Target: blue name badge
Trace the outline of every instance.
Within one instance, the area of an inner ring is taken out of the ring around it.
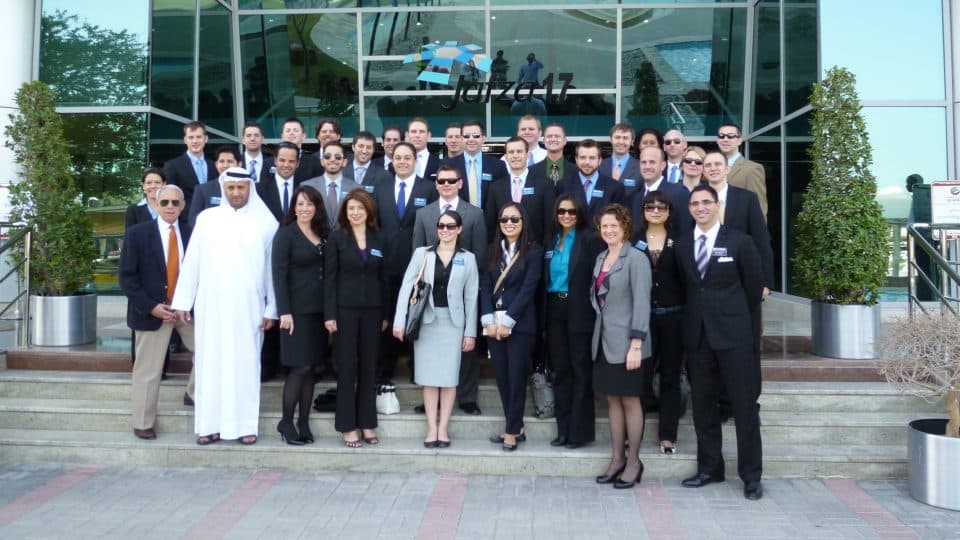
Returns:
[[[364,188],[366,192],[371,193],[375,192],[374,191],[374,186],[370,185],[366,185],[362,187]]]
[[[209,202],[210,206],[216,206],[220,205],[221,201],[221,197],[210,197]]]
[[[378,249],[374,248],[370,248],[370,255],[375,257],[382,258],[383,256],[382,252]]]
[[[628,178],[623,180],[623,185],[626,187],[636,187],[637,183],[636,179]]]
[[[461,258],[455,258],[453,261],[453,265],[458,266],[464,266],[464,260]]]
[[[533,187],[524,187],[526,188],[522,188],[522,194],[523,196],[530,195],[534,195],[535,193],[535,188]]]
[[[601,190],[594,189],[592,193],[592,198],[601,198],[604,196],[604,192]]]
[[[491,174],[487,173],[482,173],[481,176],[481,181],[491,181],[492,179]]]
[[[647,248],[647,244],[644,240],[639,240],[635,243],[635,247],[640,250],[643,250]]]
[[[419,198],[419,197],[414,199],[414,205],[417,207],[422,207],[426,206],[427,202],[425,198]]]
[[[554,252],[553,250],[549,250],[544,253],[544,258],[545,260],[549,260],[553,258]]]

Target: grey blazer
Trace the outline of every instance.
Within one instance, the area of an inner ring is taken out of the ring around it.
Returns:
[[[337,221],[337,217],[339,210],[339,205],[347,194],[361,186],[345,176],[341,176],[341,187],[338,196],[338,204],[337,208],[331,208],[326,196],[327,192],[327,182],[325,176],[317,176],[304,181],[299,185],[304,186],[309,186],[317,190],[323,199],[328,219],[328,224],[332,230],[339,228]]]
[[[447,289],[448,306],[451,318],[454,324],[463,328],[465,337],[476,338],[477,331],[478,295],[479,280],[476,259],[472,253],[465,251],[458,251],[451,262],[452,267]],[[427,283],[433,284],[436,253],[425,247],[417,247],[414,252],[405,273],[398,297],[393,326],[395,328],[404,328],[407,314],[408,302],[414,284],[426,257],[423,279]],[[431,323],[436,317],[432,293],[423,314],[422,324]]]
[[[479,208],[462,199],[458,202],[456,212],[461,215],[463,228],[460,237],[461,247],[474,254],[477,261],[486,261],[486,251],[488,244],[483,211]],[[439,200],[428,205],[417,212],[413,236],[413,247],[434,246],[439,241],[436,225],[441,213],[441,201]]]
[[[643,339],[641,355],[644,359],[652,355],[652,347],[649,339],[650,295],[652,284],[651,268],[647,256],[632,246],[624,245],[620,252],[618,259],[611,268],[597,293],[590,295],[592,305],[597,315],[592,338],[592,349],[594,361],[596,361],[601,343],[606,361],[612,364],[625,364],[631,338]],[[605,250],[598,255],[592,275],[595,283],[609,250]],[[603,307],[598,302],[598,296],[603,299]]]

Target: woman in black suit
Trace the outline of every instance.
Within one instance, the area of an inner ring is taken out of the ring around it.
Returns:
[[[158,189],[166,184],[166,177],[162,170],[157,168],[150,168],[145,169],[141,177],[141,188],[144,194],[144,198],[137,203],[128,206],[126,210],[124,219],[125,229],[138,223],[149,221],[156,219],[159,211],[158,203],[155,198],[155,194]]]
[[[526,387],[532,351],[537,330],[535,298],[542,270],[543,250],[533,239],[526,224],[527,214],[519,203],[508,203],[499,210],[498,225],[495,241],[489,249],[490,259],[481,275],[480,289],[481,321],[486,333],[497,384],[505,416],[505,431],[490,438],[491,442],[502,445],[504,451],[515,451],[518,443],[526,439],[523,429],[523,412],[526,399]]]
[[[282,418],[277,427],[283,440],[292,445],[300,445],[314,442],[309,423],[309,414],[312,403],[314,387],[313,367],[321,365],[327,341],[323,315],[324,303],[323,285],[324,249],[329,229],[325,208],[320,193],[312,187],[302,186],[294,191],[292,198],[294,202],[273,239],[272,270],[277,306],[280,317],[280,343],[282,364],[288,368],[282,396]],[[300,411],[296,429],[293,422],[294,409],[297,405]]]
[[[593,265],[602,247],[589,225],[584,209],[570,193],[558,197],[555,203],[553,225],[553,241],[547,244],[550,248],[544,256],[545,323],[550,362],[553,371],[556,408],[557,437],[549,444],[573,449],[595,440],[595,415],[590,344],[595,315],[590,300]]]
[[[346,196],[341,204],[338,219],[339,228],[330,234],[325,255],[324,278],[325,301],[324,313],[326,330],[336,334],[334,347],[337,367],[337,397],[334,428],[341,433],[345,445],[350,448],[360,448],[363,442],[373,445],[380,443],[375,431],[377,424],[375,379],[381,332],[387,328],[387,318],[384,311],[386,296],[386,284],[383,272],[383,261],[385,246],[378,232],[376,202],[364,189],[355,189]],[[362,430],[362,439],[357,433],[358,429]]]
[[[681,409],[680,379],[683,360],[682,346],[684,294],[682,276],[679,269],[673,244],[674,236],[672,221],[674,208],[669,196],[658,190],[649,193],[642,202],[643,210],[638,229],[636,246],[649,257],[652,270],[651,310],[650,325],[653,353],[651,359],[641,365],[645,381],[652,380],[655,370],[660,371],[660,412],[658,433],[661,452],[665,454],[676,453],[677,430]]]

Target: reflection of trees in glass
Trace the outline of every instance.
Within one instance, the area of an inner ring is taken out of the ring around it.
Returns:
[[[144,40],[127,30],[115,31],[95,25],[61,10],[44,14],[41,21],[40,78],[55,90],[60,104],[92,103],[110,105],[137,105],[146,103],[147,45]]]
[[[296,95],[317,98],[315,114],[322,116],[338,116],[351,113],[350,109],[356,105],[358,98],[356,69],[321,51],[310,38],[313,28],[319,23],[324,15],[289,15],[288,20],[288,32],[299,44],[299,50],[291,48],[291,76]]]
[[[111,114],[93,114],[63,115],[65,134],[68,141],[71,158],[71,170],[85,201],[96,196],[104,206],[133,202],[141,197],[139,179],[146,160],[146,122],[144,113],[115,113]]]
[[[656,73],[651,62],[643,61],[636,73],[636,81],[633,95],[631,99],[628,116],[641,119],[639,127],[651,127],[657,129],[662,129],[659,89]]]

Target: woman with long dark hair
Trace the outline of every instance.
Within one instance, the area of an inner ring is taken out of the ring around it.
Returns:
[[[324,302],[323,285],[324,251],[329,229],[325,208],[320,193],[312,187],[302,186],[294,191],[292,198],[294,202],[273,239],[272,270],[277,306],[280,317],[280,335],[281,363],[288,368],[282,395],[282,418],[276,427],[284,440],[293,446],[314,442],[309,423],[309,414],[313,399],[314,383],[313,367],[322,365],[327,339],[323,316]],[[293,421],[294,408],[299,409],[299,418],[295,428]]]

